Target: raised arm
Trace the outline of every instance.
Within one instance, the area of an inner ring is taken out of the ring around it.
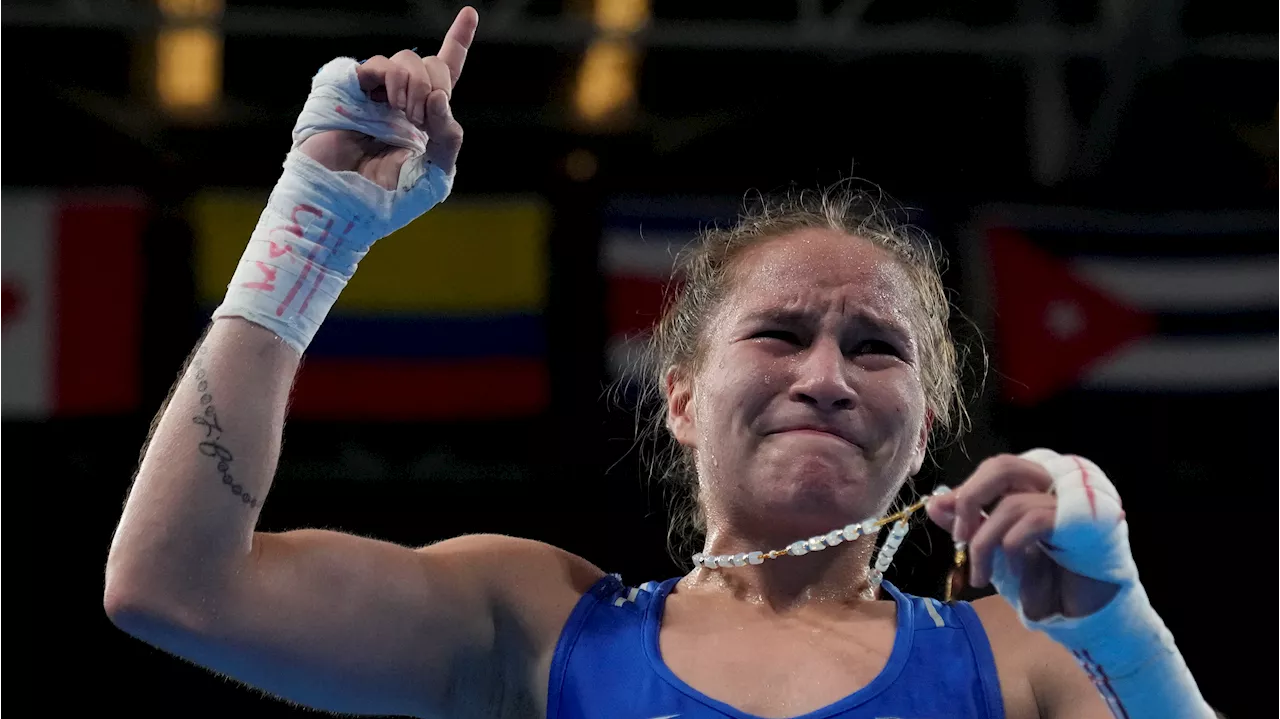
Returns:
[[[450,683],[462,680],[479,701],[499,679],[476,662],[493,657],[492,599],[481,579],[456,558],[468,542],[447,542],[422,551],[330,532],[301,531],[269,536],[253,530],[275,468],[289,389],[299,355],[270,331],[238,318],[217,320],[191,361],[157,425],[126,506],[108,560],[105,605],[110,618],[123,629],[156,646],[277,695],[317,708],[343,712],[421,715],[442,703]]]
[[[253,531],[276,467],[288,397],[301,354],[369,244],[419,215],[447,193],[462,134],[448,109],[449,95],[476,26],[475,12],[462,11],[438,57],[422,59],[408,52],[367,62],[335,61],[321,71],[295,131],[293,150],[208,334],[194,353],[154,427],[108,557],[104,603],[109,617],[124,630],[162,649],[292,701],[335,712],[429,716],[500,716],[529,711],[537,691],[528,668],[555,640],[559,617],[599,572],[581,559],[539,543],[498,536],[465,536],[416,550],[369,539],[316,530],[266,534]]]

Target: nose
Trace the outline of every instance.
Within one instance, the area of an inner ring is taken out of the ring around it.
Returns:
[[[842,351],[835,341],[821,340],[811,345],[798,364],[796,376],[790,391],[791,399],[810,405],[821,411],[830,411],[851,409],[855,406],[857,397],[847,375],[848,367]]]

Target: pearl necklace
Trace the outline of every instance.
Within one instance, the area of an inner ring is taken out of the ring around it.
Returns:
[[[731,554],[714,555],[700,552],[691,556],[695,566],[713,570],[718,569],[762,564],[766,561],[786,556],[799,556],[877,533],[883,526],[893,523],[893,527],[881,548],[870,574],[870,581],[873,589],[877,589],[883,580],[883,574],[891,564],[894,555],[908,532],[910,515],[927,505],[927,499],[911,505],[896,513],[880,518],[871,518],[835,529],[825,534],[795,541],[784,548],[765,551],[761,550]],[[956,565],[963,563],[964,549],[962,544],[956,543]],[[940,496],[952,490],[941,484],[930,496]],[[950,580],[946,594],[950,594]]]

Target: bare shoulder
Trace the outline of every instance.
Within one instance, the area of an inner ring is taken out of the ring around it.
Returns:
[[[493,623],[493,655],[499,664],[504,697],[502,709],[490,712],[490,716],[541,716],[545,708],[551,660],[563,628],[578,601],[605,573],[586,559],[544,542],[498,534],[475,534],[451,538],[418,550],[423,556],[471,578],[471,582],[489,606]]]
[[[591,570],[603,577],[603,573],[586,560],[572,553],[541,541],[501,534],[468,534],[454,537],[425,546],[416,551],[425,555],[463,559],[481,566],[499,566],[519,573],[521,565],[533,570],[544,570],[554,566],[573,571]]]
[[[992,649],[1005,703],[1006,714],[1010,719],[1031,718],[1062,719],[1111,718],[1111,714],[1086,675],[1068,651],[1041,632],[1030,630],[1022,622],[1014,608],[998,594],[973,601],[972,605],[983,625]]]
[[[553,613],[567,601],[572,604],[604,575],[603,571],[585,559],[565,550],[540,541],[498,534],[474,534],[455,537],[421,548],[418,552],[434,561],[445,563],[471,577],[479,590],[498,607],[506,611],[518,613],[522,619],[531,620],[548,611]]]

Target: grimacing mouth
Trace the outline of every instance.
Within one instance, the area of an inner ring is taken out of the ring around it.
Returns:
[[[836,427],[820,423],[807,422],[788,425],[771,431],[766,434],[779,434],[788,432],[803,431],[823,433],[832,436],[845,442],[850,445],[860,448],[862,447],[850,436],[845,432]]]

